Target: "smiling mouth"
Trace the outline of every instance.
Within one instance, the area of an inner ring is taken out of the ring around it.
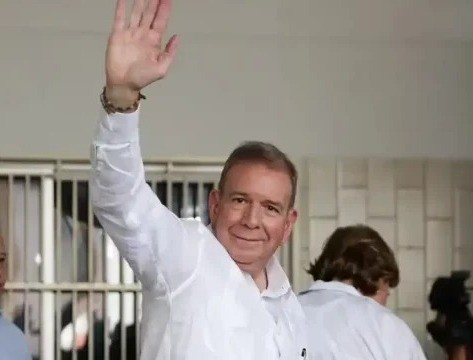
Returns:
[[[249,242],[261,242],[264,240],[258,239],[252,239],[244,238],[239,236],[233,235],[237,240]]]

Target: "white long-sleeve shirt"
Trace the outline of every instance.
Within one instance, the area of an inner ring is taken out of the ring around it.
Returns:
[[[298,296],[306,314],[308,326],[308,337],[311,359],[334,360],[425,360],[424,354],[417,340],[407,325],[389,309],[381,305],[374,300],[364,296],[351,285],[335,281],[327,282],[315,281],[309,289]]]
[[[141,359],[203,360],[302,359],[302,353],[305,346],[305,324],[303,312],[284,272],[277,260],[273,258],[267,266],[268,288],[261,293],[250,276],[242,272],[210,230],[199,221],[179,219],[163,205],[145,182],[143,166],[139,144],[138,111],[131,114],[104,114],[99,122],[96,136],[92,149],[92,165],[91,184],[94,212],[107,232],[142,284],[143,291],[142,350]]]

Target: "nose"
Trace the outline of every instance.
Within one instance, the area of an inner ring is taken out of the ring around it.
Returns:
[[[251,229],[259,228],[261,220],[261,214],[260,210],[256,204],[249,204],[246,208],[243,215],[242,220],[242,224],[246,226]]]

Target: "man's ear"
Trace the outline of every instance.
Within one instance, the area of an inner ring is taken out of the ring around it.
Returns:
[[[289,239],[291,235],[294,225],[297,220],[298,216],[298,211],[295,209],[290,209],[288,212],[286,220],[285,228],[284,233],[283,243],[286,243]]]
[[[209,216],[211,223],[214,223],[216,219],[218,212],[220,204],[221,199],[221,195],[219,191],[220,190],[214,189],[210,192],[208,204],[209,208]]]

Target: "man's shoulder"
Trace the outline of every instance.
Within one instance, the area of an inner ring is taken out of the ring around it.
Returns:
[[[350,314],[357,317],[352,323],[352,326],[358,326],[365,331],[376,331],[375,337],[382,337],[380,339],[386,348],[391,348],[393,352],[400,347],[410,356],[411,354],[422,351],[416,337],[413,332],[405,321],[397,315],[394,311],[387,307],[380,304],[371,298],[362,296],[356,297],[356,296],[351,299],[348,309]]]
[[[383,333],[389,336],[391,335],[405,342],[416,343],[418,342],[413,332],[405,321],[389,308],[378,303],[374,299],[367,298],[366,301],[363,313],[367,314],[369,313],[371,318],[378,324],[378,328],[382,329]]]
[[[311,302],[311,297],[312,299],[311,293],[312,292],[308,289],[295,294],[300,304],[303,306],[309,305]]]
[[[407,323],[393,311],[388,308],[377,303],[373,299],[372,302],[371,307],[376,308],[378,328],[381,330],[385,343],[392,347],[393,352],[401,350],[406,354],[399,357],[412,357],[414,354],[416,359],[426,359],[419,341],[414,333]]]
[[[7,334],[11,336],[14,336],[24,338],[24,335],[22,331],[13,323],[0,316],[0,330],[3,334]]]
[[[192,233],[206,236],[214,237],[212,230],[210,226],[211,225],[206,225],[199,219],[194,218],[190,217],[191,218],[179,218],[180,222],[185,230],[189,233],[193,234]]]
[[[1,343],[3,348],[8,346],[16,349],[19,351],[25,352],[25,354],[29,354],[28,351],[28,346],[25,334],[13,323],[0,316],[0,345]]]
[[[217,239],[212,229],[211,225],[207,225],[198,218],[179,218],[181,226],[185,233],[187,238],[195,244],[201,244],[199,245],[207,244],[207,246],[203,247],[205,253],[209,253],[209,249],[225,249]]]

